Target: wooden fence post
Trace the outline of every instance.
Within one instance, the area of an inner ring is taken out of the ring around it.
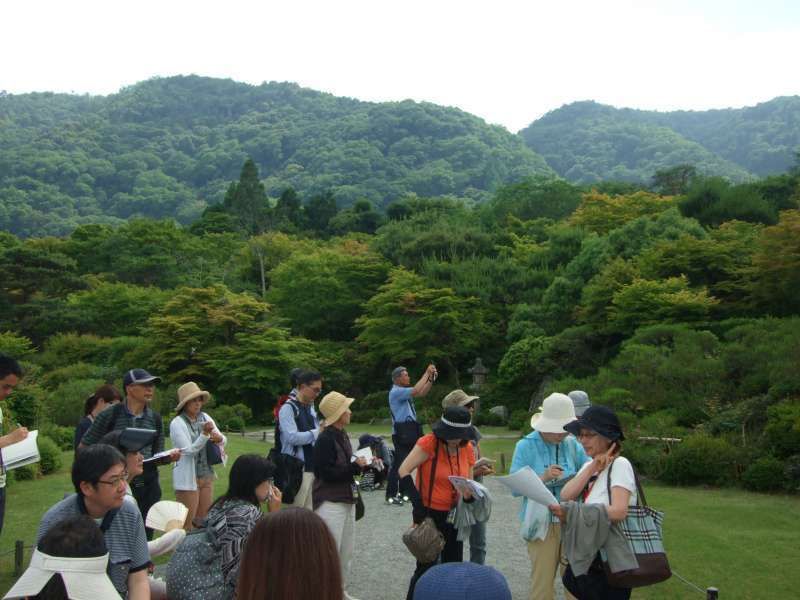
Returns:
[[[718,600],[718,589],[713,587],[709,587],[706,591],[707,591],[707,600]]]
[[[24,548],[24,542],[21,540],[16,540],[15,543],[14,568],[14,576],[18,577],[22,574],[23,570]]]
[[[263,432],[262,430],[262,441],[265,442],[266,442],[266,437],[267,433],[265,429]]]
[[[504,474],[505,474],[506,470],[506,463],[505,454],[501,452],[500,457],[500,468],[501,466],[500,472]]]

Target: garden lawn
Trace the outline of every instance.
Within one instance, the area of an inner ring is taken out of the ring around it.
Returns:
[[[796,564],[800,534],[800,497],[756,494],[734,489],[676,488],[645,482],[649,503],[666,513],[665,526],[666,545],[673,570],[704,589],[709,586],[719,587],[721,600],[780,600],[797,597],[796,590],[800,589],[800,571]],[[39,520],[45,511],[72,489],[69,474],[72,452],[64,452],[62,469],[57,473],[37,480],[10,483],[6,520],[0,543],[0,591],[4,595],[12,583],[14,539],[24,540],[27,546],[34,542]],[[647,600],[699,599],[705,597],[674,577],[665,583],[634,591],[633,598]],[[236,456],[246,453],[267,454],[269,445],[257,439],[230,433],[228,448],[231,465]],[[508,469],[516,439],[492,439],[482,442],[484,455],[497,459],[504,453]],[[160,473],[164,499],[173,499],[170,468],[161,468]],[[217,467],[219,479],[215,486],[215,496],[226,491],[227,469]],[[353,436],[363,432],[358,424],[351,428]],[[517,536],[507,543],[518,543]],[[26,550],[26,564],[30,553]]]

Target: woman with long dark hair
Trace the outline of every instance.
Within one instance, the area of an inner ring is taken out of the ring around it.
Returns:
[[[431,517],[446,541],[439,559],[440,563],[463,561],[463,542],[457,540],[457,530],[448,520],[449,512],[458,505],[459,494],[450,481],[449,476],[472,478],[475,456],[471,443],[476,437],[469,410],[461,406],[447,407],[441,417],[432,427],[432,433],[421,437],[399,468],[399,478],[406,481],[413,505],[413,521],[415,526],[421,524],[427,516]],[[408,589],[407,600],[412,600],[417,580],[437,562],[417,563]],[[417,468],[416,486],[410,474]],[[463,496],[465,501],[471,501],[472,497],[467,491]]]
[[[318,515],[304,508],[289,507],[278,512],[269,514],[258,522],[251,534],[242,556],[236,596],[238,600],[343,600],[343,585],[338,550],[328,527]]]
[[[76,451],[84,435],[90,429],[95,417],[109,406],[121,401],[121,395],[118,389],[114,385],[106,384],[101,386],[91,395],[85,400],[83,416],[76,427],[74,439],[74,448]]]
[[[216,529],[222,556],[222,571],[226,587],[222,592],[220,598],[233,598],[238,577],[241,554],[251,532],[262,515],[261,505],[266,502],[270,512],[278,511],[281,506],[281,493],[273,484],[275,466],[264,457],[253,454],[246,454],[238,457],[232,465],[229,476],[229,486],[227,492],[216,500],[209,511],[204,527]],[[168,598],[184,598],[185,594],[181,596],[181,589],[185,589],[180,579],[191,574],[168,571],[167,582]]]

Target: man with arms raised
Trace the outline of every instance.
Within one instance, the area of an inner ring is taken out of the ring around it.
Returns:
[[[422,436],[422,428],[418,421],[414,402],[414,398],[425,396],[430,390],[438,374],[436,367],[430,363],[414,387],[410,387],[410,376],[406,367],[398,366],[392,372],[392,387],[389,393],[389,407],[391,412],[393,425],[392,434],[395,454],[393,463],[388,478],[386,490],[386,502],[390,504],[397,504],[402,505],[410,490],[402,489],[406,483],[398,484],[398,469],[413,448],[418,438]]]
[[[98,444],[79,450],[72,467],[72,481],[76,492],[57,503],[47,511],[40,522],[37,538],[37,544],[55,524],[77,515],[86,514],[95,520],[103,533],[109,553],[108,574],[115,588],[122,597],[131,600],[150,600],[150,590],[147,575],[147,567],[150,560],[143,520],[134,503],[126,498],[126,460],[119,451],[105,444]]]

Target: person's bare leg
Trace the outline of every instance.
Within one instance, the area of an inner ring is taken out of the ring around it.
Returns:
[[[213,478],[203,478],[197,480],[199,497],[196,512],[196,520],[199,521],[206,517],[213,500]]]
[[[193,523],[198,507],[199,493],[198,491],[184,490],[175,490],[175,496],[177,501],[185,505],[188,509],[188,513],[184,525],[184,529],[189,532],[193,527]]]

